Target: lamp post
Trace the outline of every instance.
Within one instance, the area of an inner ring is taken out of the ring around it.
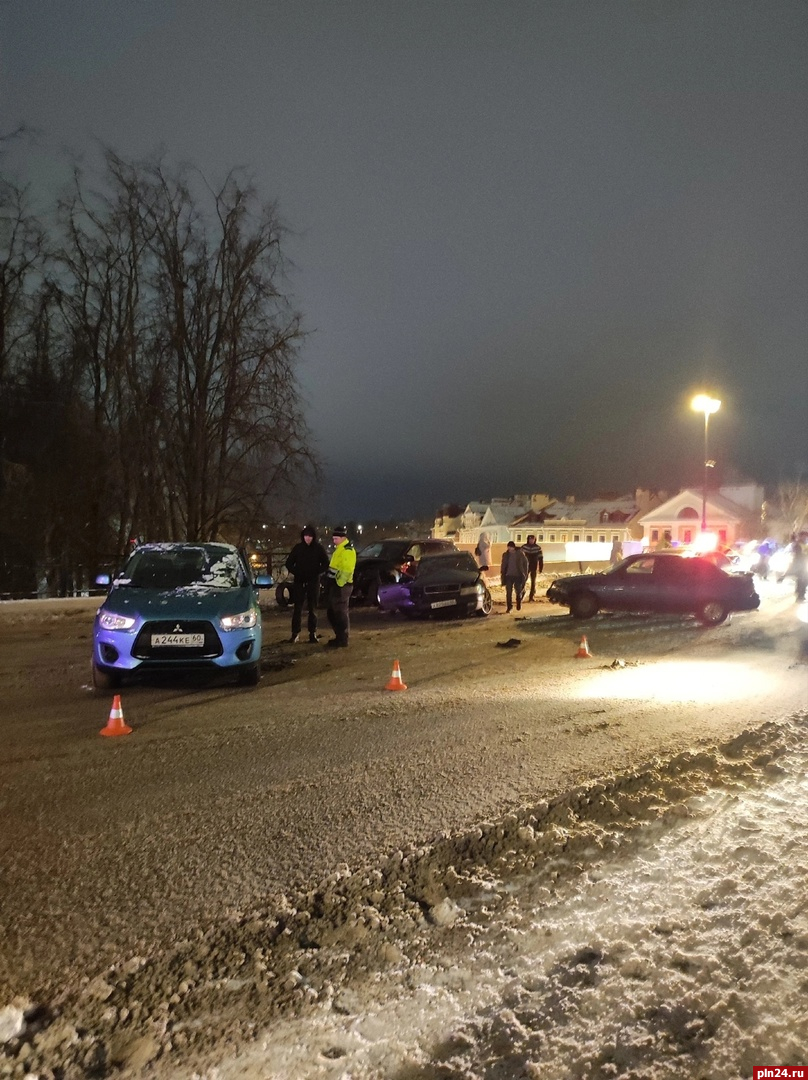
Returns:
[[[716,464],[708,457],[708,440],[709,416],[720,408],[720,400],[712,398],[705,394],[700,394],[693,398],[691,405],[694,410],[704,414],[704,453],[702,513],[701,530],[704,534],[707,530],[707,487],[708,469]]]

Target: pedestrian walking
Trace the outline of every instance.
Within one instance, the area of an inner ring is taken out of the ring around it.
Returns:
[[[537,574],[543,573],[543,567],[544,563],[542,547],[537,543],[535,534],[528,534],[527,541],[521,548],[527,558],[530,583],[528,602],[535,601],[536,581]]]
[[[505,586],[506,592],[506,613],[511,611],[515,599],[516,609],[521,611],[521,604],[528,572],[528,560],[523,550],[516,547],[515,542],[511,540],[508,543],[501,562],[501,579]]]
[[[615,538],[612,544],[609,561],[612,566],[614,566],[623,560],[623,547],[622,543],[619,539]]]
[[[491,550],[492,546],[489,533],[485,532],[481,532],[479,536],[477,545],[474,553],[478,560],[480,567],[484,570],[490,568],[491,558]]]
[[[317,540],[316,531],[313,526],[307,525],[302,529],[300,542],[293,547],[285,563],[286,568],[293,576],[291,591],[293,606],[290,642],[294,643],[299,640],[302,624],[302,614],[304,603],[307,607],[307,625],[310,643],[316,643],[319,639],[317,633],[318,620],[316,611],[319,597],[321,575],[328,570],[329,560],[325,549]]]
[[[347,536],[345,527],[335,527],[332,533],[334,548],[328,568],[328,585],[327,618],[336,637],[327,643],[327,647],[347,647],[349,642],[350,621],[349,614],[349,603],[353,588],[353,576],[356,563],[356,551]]]

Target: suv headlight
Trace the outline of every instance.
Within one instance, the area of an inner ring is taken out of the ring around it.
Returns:
[[[135,625],[136,619],[133,617],[128,617],[111,612],[104,611],[100,614],[99,623],[103,629],[113,631],[130,631]]]
[[[224,616],[220,618],[221,626],[224,631],[228,631],[253,628],[257,622],[257,614],[253,608],[243,613],[231,616]]]

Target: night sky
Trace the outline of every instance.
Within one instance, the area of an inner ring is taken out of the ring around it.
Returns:
[[[707,388],[724,403],[710,423],[711,447],[721,477],[771,483],[808,475],[808,10],[802,0],[35,0],[0,0],[0,134],[24,123],[37,132],[5,155],[5,168],[38,185],[52,183],[66,152],[89,155],[100,142],[131,158],[166,149],[170,160],[190,160],[216,183],[234,166],[245,166],[292,231],[286,249],[294,264],[288,287],[310,333],[302,349],[300,374],[314,446],[328,466],[321,512],[354,518],[431,513],[441,504],[538,490],[560,497],[647,486],[672,489],[701,480],[703,420],[688,407],[692,393]]]

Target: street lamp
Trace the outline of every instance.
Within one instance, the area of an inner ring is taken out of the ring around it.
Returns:
[[[704,463],[703,486],[702,513],[701,529],[702,533],[707,532],[707,485],[708,469],[714,466],[715,462],[708,458],[708,438],[709,416],[720,408],[721,402],[704,394],[699,394],[692,400],[691,407],[698,412],[704,412]]]

